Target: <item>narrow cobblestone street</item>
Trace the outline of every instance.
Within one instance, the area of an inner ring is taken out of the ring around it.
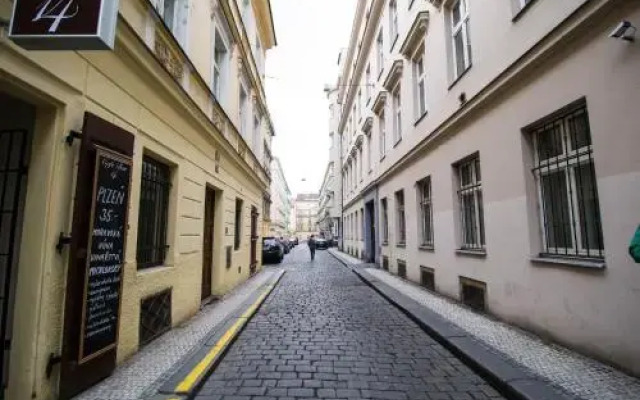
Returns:
[[[288,271],[280,283],[231,348],[197,395],[198,400],[330,398],[355,399],[493,399],[502,398],[494,389],[425,333],[402,313],[367,286],[355,275],[344,267],[326,251],[319,251],[314,262],[309,262],[306,244],[300,244],[288,255],[282,265]]]

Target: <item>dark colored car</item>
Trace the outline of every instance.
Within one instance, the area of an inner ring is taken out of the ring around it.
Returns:
[[[262,257],[263,263],[279,263],[283,260],[285,252],[285,248],[282,242],[278,239],[274,237],[264,237],[263,240]]]
[[[295,246],[296,244],[296,247],[299,243],[299,240],[297,236],[295,237],[293,237],[292,240]]]
[[[317,238],[319,239],[315,239],[316,249],[319,250],[324,250],[328,249],[329,246],[328,241],[322,238]]]

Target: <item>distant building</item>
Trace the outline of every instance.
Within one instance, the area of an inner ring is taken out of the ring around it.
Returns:
[[[318,233],[317,219],[319,195],[315,193],[309,193],[305,194],[298,194],[294,202],[295,218],[295,234],[302,239],[306,239],[307,236]]]
[[[338,239],[338,245],[341,246],[342,234],[342,180],[341,155],[341,138],[337,131],[338,124],[340,116],[340,107],[337,101],[339,92],[337,88],[327,88],[326,90],[329,101],[329,135],[331,140],[330,153],[330,158],[325,173],[321,187],[319,196],[318,227],[319,232],[324,234],[326,238]]]
[[[278,158],[274,158],[271,167],[272,178],[271,185],[271,195],[270,224],[270,230],[269,235],[274,236],[287,236],[291,233],[290,226],[291,222],[292,202],[291,193],[286,181],[281,164]]]

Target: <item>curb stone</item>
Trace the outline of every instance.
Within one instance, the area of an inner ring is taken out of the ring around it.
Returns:
[[[181,400],[192,399],[207,379],[212,373],[249,322],[258,311],[276,287],[286,271],[282,270],[276,276],[265,283],[216,327],[212,331],[204,340],[198,349],[193,352],[182,365],[176,366],[176,370],[158,389],[157,394],[148,400]],[[198,375],[188,389],[180,389],[181,383],[195,370],[203,366],[199,364],[207,365]]]
[[[454,324],[392,287],[369,275],[363,267],[367,265],[351,265],[337,255],[330,253],[338,261],[357,275],[360,279],[416,323],[428,334],[482,377],[492,384],[499,392],[509,399],[526,400],[582,400],[581,398],[564,392],[547,381],[536,375],[526,368],[515,364],[505,356],[483,344],[474,337]]]

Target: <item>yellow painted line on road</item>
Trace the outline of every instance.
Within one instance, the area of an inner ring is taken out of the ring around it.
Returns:
[[[205,356],[187,375],[175,388],[175,393],[188,393],[198,381],[200,377],[204,374],[219,355],[247,322],[270,293],[276,285],[268,285],[260,296],[236,321],[224,334],[213,347]],[[169,399],[172,400],[180,400],[178,399]]]

